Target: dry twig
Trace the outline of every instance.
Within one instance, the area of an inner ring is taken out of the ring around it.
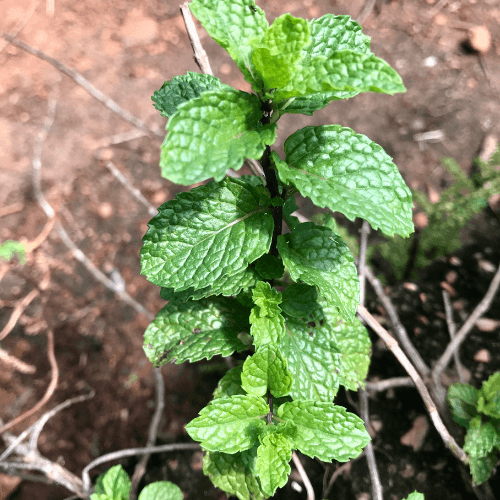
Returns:
[[[451,304],[450,298],[446,290],[442,290],[443,299],[445,308],[446,320],[449,333],[451,340],[455,337],[456,331],[456,325],[453,319],[453,312]],[[453,355],[455,363],[457,369],[460,382],[465,383],[464,378],[459,353],[457,348]]]
[[[28,306],[39,294],[39,289],[33,289],[24,297],[17,303],[8,321],[0,333],[0,341],[2,340],[10,333],[17,323],[18,320]]]
[[[1,208],[0,209],[0,217],[1,217],[16,213],[23,210],[24,208],[24,203],[15,203],[11,205]]]
[[[387,390],[392,388],[399,387],[414,387],[414,383],[410,377],[396,377],[374,382],[366,382],[366,390],[379,392]]]
[[[376,0],[368,0],[360,13],[357,17],[357,22],[362,25],[369,16],[371,12],[375,6],[376,2]]]
[[[22,373],[31,374],[36,373],[36,367],[32,365],[26,363],[18,359],[18,358],[7,353],[4,349],[0,348],[0,362],[5,364],[18,371]]]
[[[9,34],[11,36],[16,37],[24,27],[31,18],[41,0],[33,0],[23,17],[19,22]],[[2,41],[0,44],[0,54],[4,49],[8,44],[8,42]]]
[[[301,463],[299,458],[295,451],[292,454],[292,459],[300,475],[306,489],[307,493],[307,500],[315,500],[315,495],[314,490],[305,470]]]

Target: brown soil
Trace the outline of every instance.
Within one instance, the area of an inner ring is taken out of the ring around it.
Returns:
[[[42,154],[42,188],[70,236],[95,265],[108,275],[115,267],[125,279],[127,292],[154,314],[163,306],[157,289],[139,275],[139,249],[149,216],[146,209],[132,198],[105,167],[105,160],[110,158],[156,207],[182,189],[161,178],[158,166],[160,140],[148,136],[110,146],[108,137],[133,130],[131,125],[118,117],[50,65],[8,44],[0,54],[0,208],[20,203],[20,211],[1,217],[0,240],[36,238],[47,220],[34,198],[31,180],[33,149],[47,112],[47,100],[58,87],[58,110]],[[451,181],[438,159],[449,155],[468,170],[487,133],[500,135],[500,3],[496,0],[466,0],[449,2],[432,16],[428,15],[440,2],[429,0],[380,0],[364,24],[365,33],[372,37],[372,50],[399,71],[409,91],[395,96],[367,94],[335,103],[311,117],[287,114],[281,119],[277,150],[292,131],[309,124],[340,123],[368,136],[392,155],[407,183],[414,189],[440,191]],[[108,452],[145,444],[154,405],[152,368],[142,352],[142,336],[148,321],[95,281],[85,268],[74,260],[54,230],[37,253],[51,269],[50,287],[30,305],[1,348],[36,367],[35,375],[20,374],[0,364],[0,417],[6,422],[33,406],[42,396],[51,378],[43,327],[38,332],[35,323],[42,319],[42,308],[52,321],[55,335],[55,353],[60,372],[60,385],[43,411],[14,428],[16,434],[36,420],[44,410],[92,387],[97,391],[94,399],[68,408],[50,420],[40,438],[40,452],[77,474],[94,458]],[[94,86],[153,128],[161,130],[166,122],[153,107],[149,96],[167,79],[197,69],[176,0],[118,0],[114,2],[59,0],[51,17],[42,1],[18,37],[81,72]],[[473,498],[463,485],[455,460],[444,448],[433,429],[418,452],[399,443],[417,415],[426,413],[414,389],[399,389],[394,393],[378,394],[372,404],[372,416],[384,424],[374,440],[387,498],[401,499],[416,488],[426,493],[426,499]],[[220,362],[165,366],[166,408],[159,432],[159,442],[188,441],[183,427],[207,403],[224,366]],[[456,300],[462,300],[469,313],[487,287],[492,275],[481,269],[471,256],[478,252],[495,265],[499,262],[499,222],[485,217],[470,232],[472,245],[462,257]],[[197,454],[181,453],[153,457],[145,482],[166,478],[178,483],[189,499],[224,498],[202,474]],[[446,344],[446,328],[408,292],[394,287],[405,320],[428,364],[435,360]],[[356,17],[365,4],[364,0],[311,0],[295,1],[259,0],[271,20],[285,12],[312,19],[328,12]],[[14,303],[27,294],[40,279],[40,263],[33,262],[6,275],[1,282],[0,329],[6,324]],[[464,363],[476,385],[498,367],[498,357],[488,364],[474,361],[474,353],[483,348],[499,353],[499,328],[490,333],[474,333],[463,350]],[[201,38],[216,76],[237,88],[250,90],[225,52],[200,29]],[[361,498],[370,491],[365,460],[354,463],[350,475],[338,479],[330,498]],[[23,481],[10,498],[62,499],[69,495],[65,489]],[[8,32],[16,26],[30,6],[30,0],[2,0],[0,29]],[[385,377],[404,373],[377,343],[370,376]],[[469,28],[483,24],[492,36],[492,44],[487,53],[472,52],[466,43]],[[424,276],[418,286],[431,289],[442,315],[439,284],[450,264],[441,262],[433,273]],[[307,459],[305,463],[320,494],[324,466]],[[441,142],[416,142],[416,134],[441,129]],[[288,486],[279,498],[306,498]],[[499,302],[490,317],[500,319]],[[134,461],[124,462],[131,473]]]

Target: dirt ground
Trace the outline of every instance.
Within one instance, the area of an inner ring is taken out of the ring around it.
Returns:
[[[150,215],[115,178],[105,165],[109,159],[156,207],[182,189],[161,178],[158,166],[161,138],[150,135],[114,144],[115,136],[135,129],[48,63],[0,41],[0,239],[35,239],[48,220],[33,195],[32,177],[35,142],[47,114],[49,98],[57,94],[57,111],[42,154],[42,189],[61,223],[77,245],[108,277],[116,268],[124,279],[127,292],[154,314],[163,306],[158,289],[139,274],[139,251]],[[17,434],[58,403],[94,388],[95,398],[64,410],[49,421],[40,439],[40,452],[78,475],[86,464],[104,453],[145,444],[154,405],[154,387],[151,367],[142,350],[142,335],[149,321],[102,286],[71,256],[54,229],[36,253],[37,260],[6,274],[0,283],[0,329],[6,324],[15,304],[41,281],[40,268],[50,268],[50,285],[28,307],[15,328],[0,344],[3,349],[36,368],[36,374],[21,374],[0,363],[0,417],[5,423],[33,406],[43,395],[51,378],[44,321],[51,323],[55,336],[55,355],[60,372],[58,387],[49,403],[35,415],[13,429]],[[366,94],[334,103],[312,117],[285,115],[279,122],[278,152],[287,136],[301,126],[338,122],[370,137],[391,155],[411,189],[440,193],[451,180],[438,159],[451,155],[468,172],[487,135],[500,135],[500,0],[379,0],[363,24],[365,33],[372,37],[372,51],[398,70],[409,92],[393,96]],[[156,131],[162,131],[166,122],[152,106],[150,96],[164,81],[188,71],[198,71],[176,0],[56,1],[54,13],[47,11],[48,2],[25,0],[0,0],[0,30],[10,33],[21,20],[27,21],[18,37],[82,73],[94,86]],[[465,487],[455,460],[444,448],[437,433],[431,428],[420,447],[401,444],[401,439],[425,410],[416,392],[408,388],[376,394],[371,402],[372,419],[377,422],[374,443],[387,499],[399,500],[415,489],[426,493],[426,500],[476,498]],[[448,343],[439,285],[452,269],[458,275],[454,287],[457,314],[470,312],[484,294],[493,275],[481,262],[496,266],[500,259],[500,226],[497,219],[484,214],[469,227],[469,245],[456,254],[460,260],[441,260],[419,278],[417,292],[396,284],[391,289],[412,339],[430,365]],[[218,359],[207,363],[165,366],[166,406],[158,438],[160,443],[190,441],[182,428],[208,401],[225,365]],[[153,456],[145,480],[175,480],[189,499],[224,498],[201,473],[200,453],[179,453]],[[476,385],[500,366],[500,328],[487,332],[475,330],[461,351],[470,380]],[[308,19],[330,12],[358,17],[366,0],[257,0],[271,20],[286,12]],[[371,496],[366,460],[361,458],[336,481],[329,498],[366,500]],[[27,481],[12,483],[0,474],[0,499],[63,499],[69,495],[65,489]],[[216,77],[238,89],[250,90],[228,55],[199,28],[199,32]],[[369,379],[405,374],[382,346],[376,342]],[[471,29],[482,25],[492,37],[486,52],[472,51],[467,41]],[[325,471],[324,464],[303,458],[319,497]],[[289,485],[276,498],[305,499],[305,490],[298,492]],[[487,317],[500,320],[500,303],[497,299]],[[434,131],[438,140],[422,140],[422,134]],[[370,310],[377,311],[378,303],[369,297]],[[350,407],[350,402],[341,394],[338,403]],[[490,355],[489,360],[476,354],[485,348]],[[135,461],[124,462],[130,473]],[[32,5],[36,7],[30,18],[25,17]],[[108,468],[95,468],[92,477]]]

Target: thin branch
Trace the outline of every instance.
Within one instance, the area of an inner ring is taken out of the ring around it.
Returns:
[[[28,374],[32,374],[36,372],[36,367],[32,365],[26,363],[20,360],[16,357],[9,354],[4,350],[0,347],[0,363],[3,363],[20,372]]]
[[[121,144],[127,142],[149,135],[143,131],[134,129],[134,130],[118,134],[103,138],[98,141],[96,149],[99,149],[108,147],[111,145]]]
[[[468,464],[468,458],[447,430],[425,385],[420,376],[405,354],[401,349],[396,341],[375,319],[364,306],[358,305],[358,315],[378,334],[393,353],[413,380],[422,398],[436,429],[440,435],[446,447],[464,464]]]
[[[369,16],[374,7],[376,3],[376,0],[367,0],[367,1],[359,15],[358,15],[356,19],[358,23],[362,25]]]
[[[315,500],[315,495],[314,490],[305,470],[301,463],[299,458],[295,451],[292,454],[292,459],[300,475],[306,489],[307,493],[307,500]]]
[[[353,462],[358,460],[364,456],[365,456],[364,450],[359,456],[354,459],[352,459],[348,462],[345,463],[333,472],[333,473],[326,488],[323,489],[322,498],[326,498],[329,494],[337,477],[347,471],[351,466]]]
[[[500,285],[500,264],[491,282],[487,292],[481,301],[476,307],[472,313],[459,330],[453,339],[448,345],[445,351],[435,365],[432,372],[432,379],[437,386],[443,371],[447,366],[452,357],[473,327],[477,321],[489,308]]]
[[[72,79],[93,97],[105,105],[108,109],[136,127],[144,131],[149,135],[153,135],[158,137],[163,138],[164,134],[147,126],[144,122],[122,108],[113,100],[94,87],[83,75],[42,51],[4,32],[0,32],[0,36],[13,45],[47,62]]]
[[[246,160],[254,175],[262,177],[264,176],[264,172],[259,162],[253,159],[247,158]]]
[[[360,232],[361,232],[360,245],[360,253],[358,265],[358,269],[360,288],[360,304],[364,305],[365,299],[366,279],[363,270],[366,265],[366,257],[367,249],[368,237],[370,233],[370,227],[368,222],[364,219]]]
[[[157,438],[158,430],[162,414],[165,407],[165,390],[164,381],[161,372],[161,368],[154,368],[154,372],[156,396],[156,408],[150,425],[147,447],[152,447],[155,443]],[[130,499],[135,500],[139,484],[146,471],[147,463],[150,457],[150,454],[146,454],[141,459],[135,468],[131,481]]]
[[[0,341],[2,340],[10,333],[17,323],[18,320],[28,306],[39,294],[39,290],[33,289],[24,297],[17,303],[8,321],[0,333]]]
[[[446,320],[450,337],[452,341],[456,334],[456,325],[453,318],[453,310],[451,304],[450,298],[446,290],[442,290],[443,300],[445,308]],[[465,383],[463,371],[461,363],[458,348],[453,355],[455,363],[458,373],[459,380],[461,383]]]
[[[207,54],[203,48],[196,29],[190,9],[186,1],[180,8],[182,13],[188,36],[190,40],[196,61],[202,72],[213,76],[213,74]]]
[[[372,496],[373,500],[383,500],[383,491],[379,476],[378,469],[371,440],[364,449],[367,460],[370,476],[372,487]],[[369,426],[369,415],[368,396],[367,392],[362,389],[359,389],[359,397],[360,415],[367,430]]]
[[[0,427],[0,435],[11,428],[37,412],[41,408],[45,405],[52,396],[57,386],[59,378],[59,371],[54,351],[54,335],[52,329],[47,330],[48,343],[47,347],[48,351],[48,356],[51,368],[51,381],[42,399],[29,410],[20,415],[8,423]]]
[[[33,0],[23,17],[19,22],[9,34],[10,36],[17,37],[17,36],[31,18],[41,0]],[[0,44],[0,54],[4,49],[8,44],[9,42],[3,41]]]
[[[24,248],[26,253],[31,253],[37,248],[46,240],[53,228],[55,223],[55,217],[48,220],[43,229],[38,236],[34,239],[30,241],[23,243]]]
[[[172,444],[141,448],[134,448],[122,450],[104,455],[94,460],[85,467],[82,472],[82,477],[85,497],[89,496],[91,484],[89,473],[91,469],[101,464],[114,460],[136,455],[142,455],[183,450],[200,450],[200,445],[195,443],[181,443],[179,444]]]
[[[142,204],[147,208],[149,215],[153,216],[157,215],[158,211],[142,194],[139,189],[135,188],[125,177],[121,172],[111,161],[107,161],[106,166],[115,177],[126,189],[134,197]]]
[[[23,210],[25,205],[24,204],[19,202],[20,203],[15,203],[5,207],[1,208],[0,209],[0,217],[1,217],[13,214]]]
[[[406,331],[399,318],[395,308],[390,299],[385,293],[381,283],[374,275],[369,266],[365,266],[362,271],[374,289],[379,299],[382,303],[388,314],[398,338],[409,357],[422,377],[427,378],[430,374],[430,370],[410,340]]]
[[[414,383],[410,377],[396,377],[374,382],[366,382],[366,390],[370,391],[381,392],[392,388],[399,387],[414,387]]]

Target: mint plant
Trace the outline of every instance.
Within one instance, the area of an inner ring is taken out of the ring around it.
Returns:
[[[341,237],[326,224],[302,223],[294,216],[296,192],[311,199],[319,207],[326,207],[351,219],[361,217],[386,234],[408,236],[413,230],[411,193],[388,155],[367,137],[339,125],[309,126],[294,132],[284,143],[285,159],[272,150],[279,118],[286,113],[312,114],[335,100],[351,98],[362,92],[394,93],[406,91],[401,79],[389,65],[370,52],[370,40],[349,16],[326,15],[310,22],[284,13],[270,27],[262,10],[251,0],[193,0],[189,7],[207,31],[232,57],[255,93],[238,91],[212,76],[190,72],[166,82],[152,97],[156,108],[168,119],[166,137],[162,147],[160,165],[164,178],[185,185],[216,179],[182,194],[163,204],[149,224],[141,252],[142,275],[161,288],[161,296],[168,302],[145,331],[144,350],[154,366],[226,356],[245,351],[247,356],[243,364],[228,371],[219,383],[212,401],[185,429],[205,450],[203,469],[217,487],[242,499],[266,499],[287,482],[293,450],[324,461],[346,461],[359,455],[370,439],[361,419],[333,402],[340,385],[354,391],[362,385],[368,370],[371,346],[368,332],[355,315],[359,301],[359,282],[353,257]],[[240,170],[246,157],[259,161],[265,176],[224,177],[229,169]]]
[[[464,451],[468,454],[470,470],[474,483],[478,485],[488,480],[498,462],[498,451],[500,451],[500,372],[496,372],[483,382],[481,389],[479,390],[468,384],[455,383],[448,388],[447,399],[453,418],[458,424],[467,429],[465,438]]]
[[[90,500],[128,500],[130,494],[131,482],[128,476],[120,464],[112,467],[105,473],[99,476],[96,483],[95,490],[90,496]],[[174,484],[168,481],[159,481],[147,485],[139,494],[138,500],[183,500],[184,496],[180,488]]]

